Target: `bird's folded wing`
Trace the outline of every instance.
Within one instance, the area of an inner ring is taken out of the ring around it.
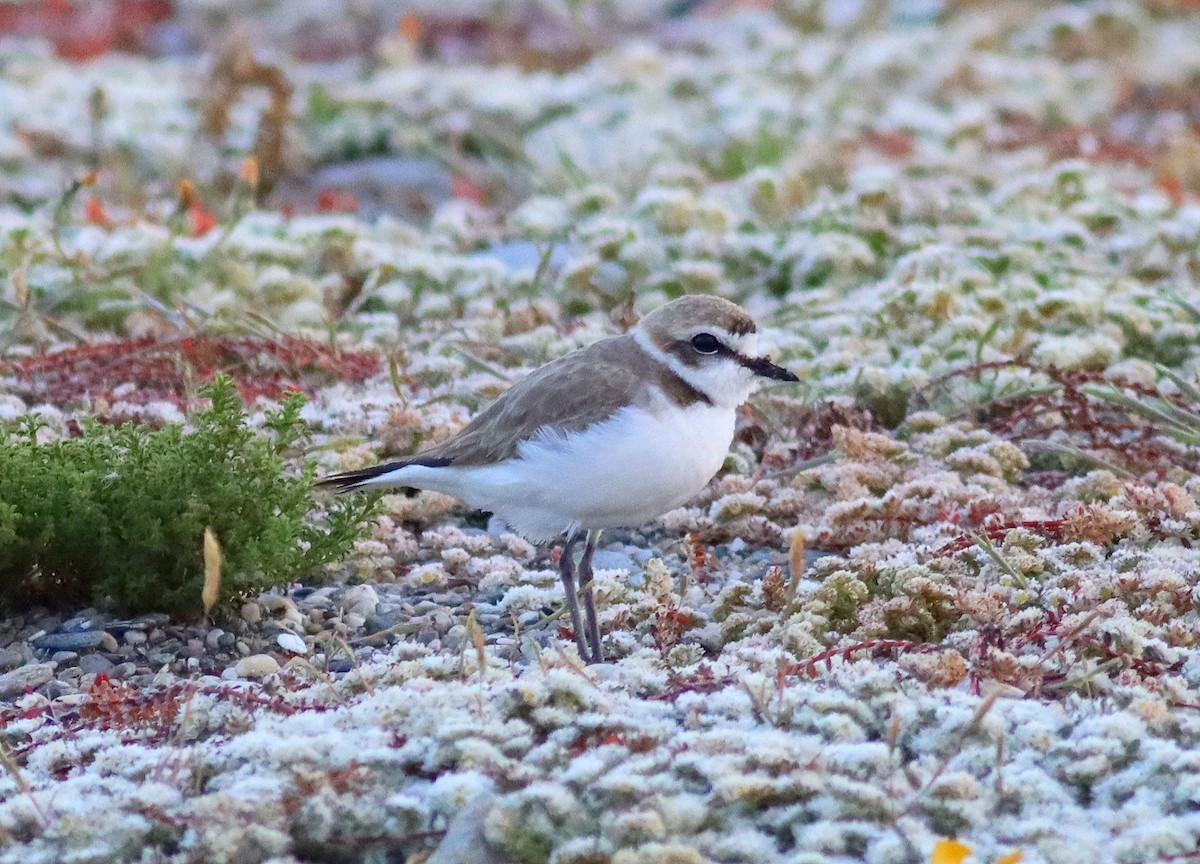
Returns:
[[[462,467],[492,464],[516,456],[521,443],[546,430],[565,435],[581,431],[606,419],[626,404],[642,401],[641,394],[649,383],[645,361],[654,362],[627,336],[602,341],[539,368],[507,391],[452,438],[419,454],[414,459],[423,464],[427,458]]]

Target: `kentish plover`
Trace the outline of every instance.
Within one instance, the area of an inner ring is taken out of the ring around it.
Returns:
[[[759,378],[797,382],[797,376],[756,353],[756,324],[744,310],[727,300],[709,296],[685,296],[650,312],[631,332],[603,340],[540,367],[507,391],[452,438],[412,457],[324,478],[321,482],[342,491],[403,487],[433,490],[457,497],[472,507],[494,513],[512,529],[534,542],[566,535],[560,566],[566,605],[581,657],[589,663],[603,660],[592,587],[592,557],[602,529],[637,526],[679,506],[699,492],[720,469],[734,435],[736,410],[756,388]],[[585,531],[587,540],[577,569],[572,550]],[[576,568],[587,622],[582,623],[576,589]]]

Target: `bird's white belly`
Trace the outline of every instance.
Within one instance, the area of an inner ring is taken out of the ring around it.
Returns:
[[[491,466],[434,469],[411,466],[397,473],[413,485],[450,493],[479,509],[492,511],[518,532],[534,540],[545,540],[572,528],[597,529],[639,525],[683,503],[700,491],[721,467],[734,433],[735,410],[701,404],[683,409],[672,407],[654,413],[635,407],[624,408],[608,420],[571,435],[543,434],[521,445],[519,457]]]

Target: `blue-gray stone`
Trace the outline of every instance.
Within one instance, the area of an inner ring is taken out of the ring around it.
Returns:
[[[83,674],[102,674],[109,675],[114,669],[116,664],[100,654],[89,654],[82,657],[78,663],[78,667]]]
[[[86,631],[53,633],[44,635],[32,640],[32,644],[36,649],[55,651],[84,651],[98,647],[103,641],[102,631]]]
[[[625,570],[632,574],[642,569],[632,557],[624,552],[607,549],[599,549],[593,555],[593,570]]]
[[[507,859],[491,847],[484,834],[486,818],[495,800],[495,793],[490,789],[481,792],[467,802],[450,821],[446,834],[433,854],[426,864],[499,864]]]
[[[544,245],[522,240],[496,244],[486,249],[473,253],[470,257],[478,259],[488,258],[498,261],[510,270],[537,269],[546,250]],[[558,243],[549,253],[548,269],[559,270],[571,259],[570,248]]]

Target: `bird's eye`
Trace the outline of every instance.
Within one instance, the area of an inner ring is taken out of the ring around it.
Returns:
[[[709,333],[699,333],[691,339],[691,344],[698,353],[711,355],[719,351],[721,344],[715,336]]]

